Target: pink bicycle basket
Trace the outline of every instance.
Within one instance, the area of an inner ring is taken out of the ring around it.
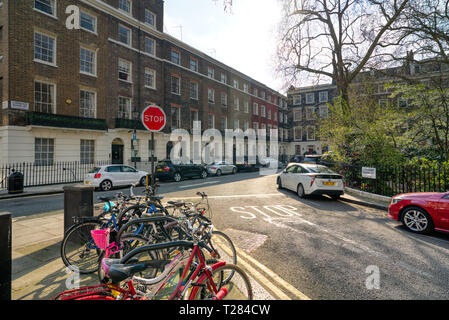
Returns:
[[[106,250],[109,245],[109,236],[110,230],[108,229],[103,229],[101,230],[91,230],[91,234],[93,238],[96,245],[99,249]]]

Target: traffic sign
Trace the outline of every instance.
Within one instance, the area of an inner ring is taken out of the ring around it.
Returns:
[[[162,130],[165,126],[167,120],[166,115],[162,108],[156,105],[148,105],[144,110],[141,115],[141,120],[144,127],[149,131],[154,132],[158,132]]]

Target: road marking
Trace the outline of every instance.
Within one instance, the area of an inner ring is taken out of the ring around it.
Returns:
[[[265,197],[280,196],[284,196],[283,194],[277,193],[274,193],[270,194],[259,194],[241,195],[237,195],[217,196],[209,196],[206,198],[210,199],[229,198],[238,198],[257,197]],[[197,197],[191,196],[193,197],[187,197],[171,198],[163,199],[166,200],[173,200],[192,199],[202,199],[201,197]]]
[[[199,186],[203,185],[212,184],[219,183],[219,181],[208,181],[210,182],[205,182],[196,184],[192,184],[183,186],[179,186],[179,188],[186,188],[195,186]]]

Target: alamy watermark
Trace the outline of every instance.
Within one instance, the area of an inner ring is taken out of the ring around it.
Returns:
[[[80,289],[80,275],[79,268],[75,266],[70,266],[65,269],[65,273],[68,274],[69,274],[69,276],[66,280],[65,284],[67,289],[70,290]]]
[[[378,266],[374,265],[370,265],[366,268],[365,273],[369,274],[365,281],[365,287],[369,290],[376,290],[380,289],[380,270]]]

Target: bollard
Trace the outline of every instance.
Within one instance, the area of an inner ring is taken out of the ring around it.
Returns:
[[[0,213],[0,300],[11,300],[11,292],[12,288],[11,284],[12,278],[12,224],[11,214],[7,212],[5,213]]]
[[[93,196],[95,188],[90,186],[77,185],[75,186],[67,186],[63,187],[64,193],[64,233],[74,224],[73,219],[75,217],[94,217],[94,203]]]

